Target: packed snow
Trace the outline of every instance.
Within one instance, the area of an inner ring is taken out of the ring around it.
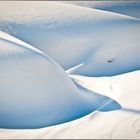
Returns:
[[[131,138],[133,139],[140,138],[140,94],[139,96],[140,88],[139,84],[140,82],[140,28],[140,2],[136,1],[69,1],[20,1],[0,1],[0,138],[4,139],[35,138],[56,138],[73,138],[77,139],[87,138],[91,139],[96,138],[114,138]]]
[[[61,1],[59,2],[64,3],[76,5],[87,7],[98,9],[102,10],[109,11],[122,14],[130,16],[137,18],[140,18],[140,2],[137,0],[131,0],[127,1],[101,1],[103,2],[99,1]]]
[[[0,72],[0,86],[1,84],[0,92],[0,96],[3,98],[0,98],[0,127],[5,128],[35,128],[53,125],[66,122],[83,116],[100,108],[103,110],[108,110],[119,109],[120,105],[116,102],[111,99],[100,94],[94,93],[82,88],[76,86],[61,67],[51,60],[48,56],[38,52],[26,46],[26,45],[22,46],[23,43],[12,37],[1,32],[0,45],[0,56],[1,60],[0,63],[1,67]],[[107,102],[110,105],[106,105]]]
[[[0,15],[0,26],[1,30],[10,34],[41,50],[43,51],[59,63],[63,68],[67,70],[80,64],[87,59],[87,57],[94,55],[95,51],[103,46],[112,45],[112,48],[115,48],[113,43],[117,43],[120,47],[124,47],[124,43],[123,38],[129,43],[133,42],[140,43],[132,36],[134,31],[138,38],[140,34],[139,28],[140,26],[140,21],[137,19],[123,15],[113,13],[104,11],[71,5],[64,4],[60,3],[50,2],[27,2],[13,2],[9,3],[5,2],[1,2],[0,7],[1,10]],[[116,36],[112,41],[112,34]],[[103,72],[99,75],[106,75],[106,70],[104,74]],[[113,75],[118,73],[112,70]],[[94,76],[94,70],[91,67],[91,71],[93,71]],[[120,72],[128,72],[123,70]],[[129,34],[129,37],[124,35]],[[8,6],[8,9],[4,8]],[[127,30],[129,27],[131,30]],[[108,68],[110,70],[110,64]],[[131,36],[133,38],[130,40]]]
[[[122,107],[122,109],[114,111],[106,112],[101,112],[97,111],[90,114],[80,119],[59,125],[54,126],[40,129],[15,130],[11,129],[0,129],[0,137],[3,138],[25,138],[23,139],[29,138],[38,139],[36,138],[45,139],[64,139],[68,138],[73,139],[95,139],[93,138],[98,139],[98,138],[103,139],[124,139],[122,138],[129,139],[139,139],[140,137],[139,128],[140,130],[140,107],[139,103],[140,97],[139,95],[140,87],[138,83],[140,83],[140,71],[137,71],[125,74],[111,77],[98,78],[98,80],[96,80],[92,77],[75,76],[71,76],[79,83],[80,83],[89,89],[95,91],[99,91],[98,88],[99,84],[98,81],[105,84],[106,85],[106,89],[102,88],[102,92],[106,91],[107,88],[110,88],[110,85],[117,85],[121,90],[119,93],[119,97],[115,97]],[[111,83],[107,85],[106,82],[107,82]],[[115,88],[112,88],[113,91]]]

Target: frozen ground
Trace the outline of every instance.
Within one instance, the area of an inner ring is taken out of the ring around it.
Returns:
[[[92,138],[140,138],[140,85],[139,87],[140,79],[140,13],[139,15],[140,2],[134,1],[124,2],[110,2],[100,1],[90,2],[86,1],[68,2],[31,2],[13,2],[15,1],[7,2],[1,1],[0,6],[0,88],[0,138],[19,138]]]

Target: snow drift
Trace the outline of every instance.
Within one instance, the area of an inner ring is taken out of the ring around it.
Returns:
[[[138,55],[134,60],[129,53],[125,56],[125,52],[131,51],[133,47],[136,48],[137,53],[140,42],[138,38],[140,35],[140,21],[137,19],[122,15],[90,8],[82,7],[71,5],[53,2],[13,2],[9,3],[5,2],[1,2],[0,11],[0,28],[4,31],[36,47],[43,51],[55,60],[66,70],[79,65],[78,70],[76,69],[71,73],[81,74],[91,76],[113,75],[139,69],[139,61],[137,66],[134,61],[139,59]],[[126,60],[128,56],[131,57],[129,66],[127,66]],[[102,58],[99,50],[105,50]],[[111,59],[115,59],[114,63],[107,63]],[[122,57],[120,53],[120,48],[123,48]],[[125,64],[125,68],[121,66]],[[86,70],[82,67],[86,66]],[[125,42],[130,45],[125,45]],[[132,35],[135,34],[136,38]],[[4,7],[10,7],[7,9]],[[117,52],[112,52],[114,50]],[[92,59],[94,56],[94,60]]]
[[[10,1],[6,2],[0,1],[0,139],[39,138],[63,139],[72,138],[99,139],[126,138],[140,138],[140,85],[140,71],[133,71],[140,69],[139,55],[140,49],[139,50],[140,43],[139,38],[140,34],[139,7],[139,2],[134,1],[130,2],[123,1],[123,2],[110,1],[94,2],[75,2],[82,6],[76,6],[68,4],[64,4],[57,2],[18,2]],[[112,77],[85,77],[88,76],[104,76],[106,75]],[[18,128],[31,128],[21,130]],[[47,127],[40,129],[33,128]],[[90,8],[82,7],[83,6],[91,7]],[[95,8],[102,9],[102,10],[93,9]],[[112,12],[102,11],[107,10]],[[67,75],[67,73],[74,75]],[[117,14],[113,12],[121,13]],[[122,74],[114,76],[116,74]]]
[[[76,119],[85,115],[91,112],[99,109],[103,111],[107,111],[120,108],[119,104],[111,99],[105,96],[100,95],[96,93],[91,92],[81,87],[78,88],[67,75],[61,67],[55,62],[46,55],[38,50],[27,44],[7,34],[0,32],[0,95],[0,128],[35,128],[47,126],[54,125]]]
[[[100,46],[97,47],[95,51],[90,53],[88,57],[79,65],[69,70],[68,73],[74,74],[78,74],[88,76],[112,76],[118,74],[126,73],[131,71],[138,70],[140,69],[140,54],[139,56],[140,50],[140,42],[139,38],[140,34],[140,23],[134,23],[136,22],[129,24],[121,24],[120,27],[116,27],[112,28],[111,27],[107,28],[107,27],[101,31],[98,30],[96,33],[96,39],[100,38]],[[108,35],[105,34],[108,33]]]
[[[109,11],[122,14],[125,15],[131,16],[136,18],[140,18],[140,1],[136,0],[132,0],[134,1],[59,1],[62,3],[72,4],[81,6],[93,8],[102,10]]]
[[[139,95],[140,91],[140,85],[139,87],[140,79],[140,70],[133,72],[129,73],[115,76],[111,77],[97,78],[92,77],[78,76],[74,75],[74,78],[82,85],[83,85],[91,90],[95,91],[100,90],[97,89],[101,82],[102,84],[100,89],[102,93],[106,92],[106,89],[110,89],[110,84],[112,87],[113,91],[115,86],[112,86],[112,85],[116,85],[121,88],[122,92],[120,97],[115,99],[121,104],[122,108],[123,109],[107,112],[101,112],[97,111],[79,119],[66,123],[59,125],[54,126],[40,129],[34,129],[28,130],[30,129],[24,130],[4,129],[0,129],[0,138],[5,139],[14,139],[18,138],[18,139],[22,138],[27,139],[68,139],[66,138],[73,139],[127,139],[139,139],[140,137],[139,131],[140,125],[140,107],[139,103],[140,99]],[[110,96],[114,94],[114,92],[110,92]],[[104,85],[104,88],[101,87]]]

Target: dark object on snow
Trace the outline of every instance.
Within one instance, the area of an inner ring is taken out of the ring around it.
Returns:
[[[109,63],[113,62],[115,58],[113,58],[106,61],[108,62]]]

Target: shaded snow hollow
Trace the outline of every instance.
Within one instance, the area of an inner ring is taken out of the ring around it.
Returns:
[[[140,20],[135,18],[123,15],[105,11],[83,7],[65,4],[54,2],[15,2],[9,3],[5,2],[1,2],[0,11],[0,26],[1,30],[10,34],[41,50],[47,54],[61,65],[65,70],[71,69],[73,70],[68,71],[72,74],[79,74],[89,76],[110,76],[140,69],[139,54],[139,47],[140,43],[139,39],[140,33]],[[8,9],[4,7],[9,7]]]
[[[0,86],[1,84],[0,91],[0,128],[35,128],[48,126],[57,124],[62,123],[76,119],[81,117],[100,108],[103,111],[107,111],[121,108],[119,104],[110,98],[87,90],[81,87],[77,87],[60,66],[46,55],[38,50],[27,44],[7,34],[0,32]]]
[[[37,128],[51,126],[47,128],[34,130],[12,130],[0,129],[0,137],[5,138],[13,138],[21,136],[35,138],[69,138],[121,138],[125,137],[139,138],[139,115],[140,111],[139,104],[139,78],[140,72],[135,70],[140,70],[140,39],[140,24],[139,15],[136,14],[139,9],[139,2],[133,2],[122,3],[116,2],[108,4],[102,2],[91,5],[87,2],[87,7],[60,3],[56,2],[7,2],[1,1],[0,4],[0,91],[0,128]],[[83,2],[79,2],[79,5],[83,5]],[[119,6],[123,3],[123,9]],[[101,76],[112,76],[110,77],[100,77]],[[95,77],[87,77],[85,76],[97,76]]]

